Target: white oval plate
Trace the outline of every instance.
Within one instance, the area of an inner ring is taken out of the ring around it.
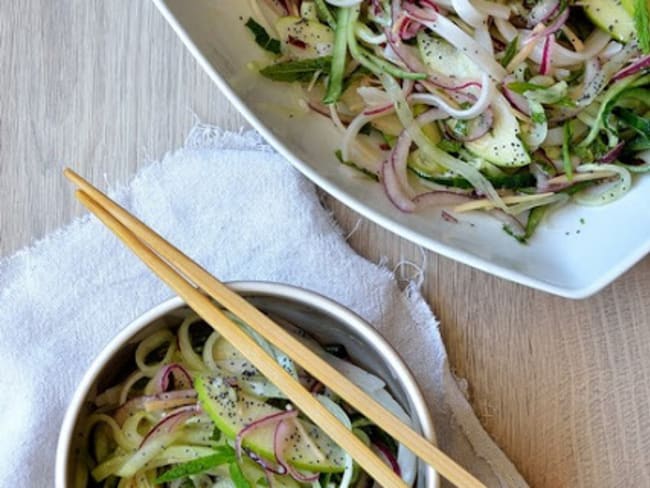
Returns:
[[[444,222],[439,209],[415,215],[406,215],[394,208],[384,196],[381,186],[339,164],[334,154],[340,140],[340,134],[329,120],[320,115],[306,111],[297,104],[296,87],[267,80],[248,67],[250,62],[269,63],[267,56],[254,42],[244,24],[251,15],[250,2],[245,0],[153,0],[195,58],[234,105],[270,144],[311,180],[338,199],[368,218],[401,236],[438,253],[497,276],[551,293],[570,298],[584,298],[600,290],[650,252],[650,177],[638,178],[632,191],[619,201],[602,207],[582,207],[570,205],[552,215],[540,228],[534,239],[527,245],[521,245],[503,231],[499,222],[479,215],[463,216],[460,224]]]

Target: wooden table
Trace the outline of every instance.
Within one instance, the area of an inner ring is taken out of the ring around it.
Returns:
[[[197,117],[233,130],[246,125],[187,52],[150,2],[129,0],[0,1],[0,255],[8,255],[82,213],[61,175],[62,166],[72,164],[94,181],[127,182],[137,169],[180,144]],[[650,486],[650,258],[645,259],[605,291],[586,301],[569,301],[517,286],[427,252],[424,293],[439,317],[453,370],[469,380],[472,403],[484,425],[533,486]],[[362,219],[350,242],[355,250],[374,261],[386,256],[390,267],[404,257],[420,263],[422,256],[419,248]],[[344,230],[352,230],[360,216],[327,197]]]

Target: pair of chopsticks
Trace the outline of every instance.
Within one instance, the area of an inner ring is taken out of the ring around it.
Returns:
[[[157,276],[186,301],[191,308],[245,356],[251,363],[282,391],[306,415],[350,455],[369,475],[386,488],[407,488],[403,480],[335,417],[311,394],[264,351],[249,335],[227,318],[219,307],[213,303],[213,299],[237,316],[268,341],[287,355],[349,404],[453,483],[462,487],[483,487],[484,485],[428,441],[409,427],[272,320],[193,261],[107,196],[70,169],[65,169],[64,175],[79,187],[75,196],[129,247]]]

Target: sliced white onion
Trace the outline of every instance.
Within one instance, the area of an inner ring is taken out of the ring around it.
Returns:
[[[481,46],[485,47],[488,52],[492,55],[494,55],[494,47],[492,37],[487,27],[482,26],[475,29],[474,38]]]
[[[388,94],[383,90],[376,87],[364,86],[360,86],[357,90],[357,92],[361,97],[366,105],[370,107],[377,106],[381,106],[392,103],[392,101]]]
[[[375,45],[382,44],[386,42],[386,38],[385,34],[376,34],[369,29],[366,25],[360,22],[355,23],[355,32],[358,37],[366,43]]]
[[[415,479],[417,472],[417,464],[415,455],[401,444],[398,445],[397,461],[400,467],[401,475],[407,486],[411,486]],[[384,388],[373,393],[373,398],[381,405],[396,416],[399,420],[412,427],[412,421],[408,415],[401,406]]]
[[[560,4],[560,0],[542,0],[535,5],[532,9],[528,17],[529,22],[528,26],[534,26],[540,23],[546,22],[557,10]]]
[[[533,200],[516,204],[508,208],[507,212],[513,215],[519,215],[531,209],[536,207],[548,205],[560,202],[566,202],[569,198],[567,194],[561,193],[556,194],[548,195],[544,197],[537,200]]]
[[[348,430],[352,430],[352,425],[348,416],[341,406],[340,406],[325,395],[316,395],[316,397],[320,403],[336,417]],[[349,454],[345,453],[344,466],[344,471],[340,482],[337,488],[349,488],[354,472],[354,462],[352,458]]]
[[[451,0],[452,6],[460,18],[472,27],[478,27],[486,24],[486,20],[487,16],[482,12],[478,10],[471,4],[469,0]]]
[[[453,107],[441,97],[432,93],[418,93],[410,95],[409,100],[417,103],[421,103],[438,107],[443,110],[456,119],[467,120],[475,118],[485,111],[488,107],[493,93],[492,84],[487,73],[483,72],[481,76],[481,90],[476,103],[467,109],[458,109]]]
[[[487,15],[497,18],[508,20],[511,14],[510,6],[503,5],[488,1],[484,0],[472,0],[472,3],[480,10]]]
[[[382,117],[393,111],[392,107],[389,106],[388,110],[381,110],[374,112],[367,113],[366,111],[362,112],[354,118],[345,130],[341,145],[342,157],[344,161],[351,161],[351,146],[354,144],[360,130],[369,122],[380,117]]]
[[[623,49],[623,44],[616,41],[611,41],[607,46],[599,55],[603,58],[608,59],[617,54]]]
[[[326,352],[322,352],[322,347],[318,354],[329,364],[342,374],[353,383],[370,395],[374,395],[375,392],[382,389],[386,386],[384,381],[375,375],[343,359]]]

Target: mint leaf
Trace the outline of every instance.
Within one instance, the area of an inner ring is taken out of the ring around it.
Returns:
[[[233,462],[236,458],[235,451],[229,446],[224,445],[215,449],[215,454],[190,461],[175,466],[164,473],[155,480],[156,484],[164,483],[189,476],[201,473],[220,465]]]
[[[255,42],[264,49],[275,54],[280,54],[281,50],[281,45],[279,40],[271,38],[264,28],[252,18],[249,18],[245,25],[252,32],[255,37]]]
[[[260,70],[260,73],[264,76],[275,81],[283,81],[287,82],[302,81],[310,81],[316,72],[321,72],[325,74],[329,74],[332,60],[331,56],[295,61],[282,62],[270,65]]]
[[[638,38],[638,42],[641,49],[646,54],[650,53],[650,9],[647,0],[634,0],[634,16],[635,26]]]
[[[514,37],[507,45],[505,50],[504,55],[501,61],[501,66],[506,67],[514,57],[518,49],[519,41],[519,36]]]

